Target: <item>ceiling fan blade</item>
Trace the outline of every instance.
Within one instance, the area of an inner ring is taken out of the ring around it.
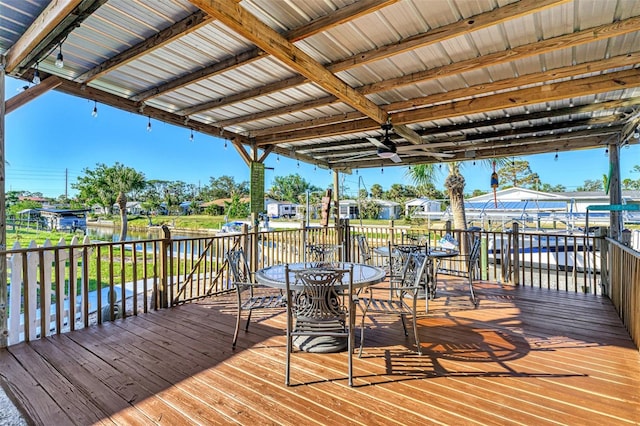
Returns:
[[[434,157],[437,158],[451,158],[455,156],[454,154],[436,152],[421,150],[405,150],[401,152],[403,153],[401,154],[409,154],[407,155],[414,154],[429,155]]]
[[[395,154],[391,157],[390,158],[393,162],[398,163],[402,162],[401,158],[399,157],[397,153]]]
[[[450,158],[455,156],[453,154],[443,153],[431,151],[428,149],[433,148],[428,144],[422,144],[420,145],[411,145],[399,146],[396,148],[398,152],[403,153],[413,153],[430,155],[437,158]]]
[[[378,147],[385,147],[383,143],[375,138],[369,137],[366,138],[366,139],[373,144]]]

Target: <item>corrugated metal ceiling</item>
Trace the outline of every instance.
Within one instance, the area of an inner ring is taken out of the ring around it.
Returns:
[[[398,126],[393,137],[404,164],[440,161],[444,158],[407,150],[421,136],[427,150],[449,155],[445,160],[465,160],[465,149],[473,149],[477,158],[571,149],[580,149],[618,142],[624,125],[635,119],[640,93],[637,71],[640,41],[640,3],[632,0],[525,0],[519,2],[486,0],[362,0],[358,2],[330,0],[242,0],[238,5],[263,23],[291,39],[295,47],[332,72],[343,83],[375,103],[394,125],[411,129],[417,134],[410,142]],[[187,0],[77,0],[78,8],[100,5],[93,13],[69,29],[58,26],[48,35],[62,45],[65,62],[63,70],[54,66],[58,45],[40,50],[37,59],[41,73],[62,78],[60,90],[204,132],[337,169],[379,166],[384,160],[377,157],[376,148],[366,137],[382,138],[381,123],[373,121],[357,99],[339,100],[320,74],[301,76],[298,71],[253,44],[250,33],[241,34],[216,18],[207,16]],[[6,55],[48,5],[49,1],[1,0],[0,54]],[[30,80],[35,62],[24,59],[22,65],[8,70],[10,75]],[[575,83],[575,93],[566,88]]]

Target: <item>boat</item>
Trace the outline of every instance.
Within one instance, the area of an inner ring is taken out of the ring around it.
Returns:
[[[556,234],[540,233],[538,234],[520,234],[518,241],[518,247],[519,259],[521,266],[566,271],[591,272],[600,273],[600,253],[594,245],[593,234]],[[500,264],[511,262],[511,256],[514,252],[513,239],[510,234],[496,234],[495,237],[490,237],[488,241],[488,256],[489,262]]]

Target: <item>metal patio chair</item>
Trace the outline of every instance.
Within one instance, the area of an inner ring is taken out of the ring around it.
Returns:
[[[411,316],[417,353],[422,356],[421,346],[418,333],[416,316],[419,293],[424,283],[429,261],[425,252],[415,252],[407,254],[407,260],[403,266],[400,280],[390,280],[384,285],[370,286],[359,294],[362,311],[360,346],[359,356],[362,355],[364,343],[364,325],[366,316],[373,313],[377,314],[396,315],[400,316],[405,337],[409,335],[406,325],[406,317]]]
[[[264,293],[269,287],[262,286],[256,283],[252,274],[243,248],[230,250],[225,254],[225,258],[228,263],[237,297],[237,316],[235,329],[231,348],[235,349],[239,333],[240,325],[243,312],[248,312],[246,323],[244,329],[248,332],[252,312],[257,309],[264,310],[283,310],[285,306],[286,300],[282,292],[272,289],[272,292]],[[259,294],[256,294],[255,289],[266,289]]]
[[[313,268],[295,271],[290,270],[287,264],[285,271],[287,306],[287,342],[285,384],[290,386],[290,371],[291,357],[294,347],[294,340],[299,349],[311,352],[329,352],[320,348],[324,343],[323,338],[347,339],[348,361],[348,380],[349,386],[353,386],[353,363],[355,316],[356,299],[353,286],[353,266],[347,269]],[[348,273],[348,283],[343,283],[343,277]]]

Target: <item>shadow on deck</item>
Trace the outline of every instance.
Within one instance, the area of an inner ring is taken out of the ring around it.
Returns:
[[[481,307],[473,310],[462,280],[446,279],[439,289],[439,297],[430,303],[430,313],[419,320],[424,356],[417,356],[411,349],[414,339],[404,337],[398,318],[379,316],[368,318],[363,358],[354,358],[355,389],[347,387],[346,353],[324,354],[295,353],[292,359],[292,387],[284,387],[285,315],[254,316],[249,333],[241,333],[236,351],[230,350],[235,316],[233,296],[214,298],[41,340],[0,350],[0,368],[9,394],[35,424],[209,424],[230,423],[253,424],[404,424],[427,423],[464,424],[635,424],[640,418],[640,356],[608,299],[598,296],[480,283],[477,287]]]

